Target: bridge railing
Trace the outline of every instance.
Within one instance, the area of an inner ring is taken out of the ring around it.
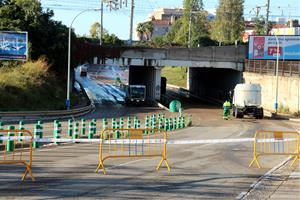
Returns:
[[[196,61],[210,61],[231,62],[244,62],[244,61],[246,57],[246,53],[247,47],[245,46],[213,46],[211,47],[187,48],[174,48],[166,49],[166,56],[164,56],[168,59],[181,60],[187,60],[185,59]]]
[[[276,60],[246,60],[245,63],[245,72],[250,72],[263,74],[276,75]],[[287,76],[291,77],[292,76],[299,76],[300,78],[300,61],[279,61],[279,63],[278,72],[280,76]]]

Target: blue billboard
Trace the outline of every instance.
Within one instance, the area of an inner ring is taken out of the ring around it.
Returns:
[[[281,35],[276,38],[273,34],[268,36],[249,36],[249,50],[248,59],[261,60],[272,60],[276,59],[277,55],[277,53],[279,54],[279,59],[286,60],[300,60],[300,35],[293,35],[295,36],[287,35]],[[278,39],[279,47],[278,52],[277,52],[277,38]]]
[[[20,32],[4,31],[0,31],[0,60],[20,60],[22,61],[27,60],[28,56],[27,57],[28,51],[28,33],[26,32]]]

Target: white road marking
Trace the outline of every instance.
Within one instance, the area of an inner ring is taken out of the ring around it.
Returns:
[[[125,166],[130,164],[142,161],[148,160],[150,159],[141,159],[137,160],[131,161],[116,165],[114,165],[110,167],[106,168],[107,169],[111,169],[116,168],[121,166]]]

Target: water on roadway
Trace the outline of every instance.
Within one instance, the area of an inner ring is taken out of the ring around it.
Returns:
[[[80,76],[80,72],[79,67],[75,69],[75,80],[81,84],[89,97],[95,104],[103,104],[107,103],[118,104],[123,104],[125,100],[125,96],[126,94],[124,90],[113,84],[118,76],[122,82],[122,83],[126,84],[128,79],[128,71],[125,69],[118,66],[110,66],[94,65],[88,67],[88,72],[87,76]]]

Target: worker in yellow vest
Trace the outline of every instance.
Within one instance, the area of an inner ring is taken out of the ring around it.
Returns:
[[[226,100],[223,105],[223,118],[224,120],[228,120],[230,115],[230,111],[231,103],[227,100]]]

